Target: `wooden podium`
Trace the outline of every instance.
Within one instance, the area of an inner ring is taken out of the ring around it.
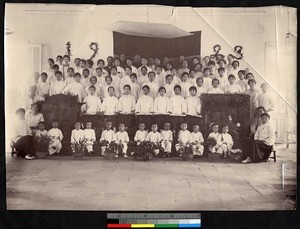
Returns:
[[[207,136],[211,131],[209,126],[213,121],[220,125],[225,124],[230,124],[229,117],[230,115],[234,123],[240,123],[241,125],[240,129],[241,129],[240,133],[241,137],[245,137],[249,136],[250,132],[250,95],[238,94],[202,94],[200,98],[202,107],[201,109],[204,120],[204,126],[203,130]],[[218,131],[221,131],[221,125]]]

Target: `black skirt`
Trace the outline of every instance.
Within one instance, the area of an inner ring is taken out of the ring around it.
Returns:
[[[17,153],[17,155],[23,157],[24,159],[26,155],[35,156],[36,149],[35,145],[35,141],[34,137],[30,135],[26,135],[18,139],[14,146],[15,150]]]
[[[252,162],[256,163],[261,162],[262,162],[268,159],[272,151],[272,145],[265,144],[263,141],[258,140],[254,140],[252,144],[251,150],[251,154],[253,154],[249,156],[252,158]]]

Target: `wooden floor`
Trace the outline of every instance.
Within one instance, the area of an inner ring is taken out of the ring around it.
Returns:
[[[221,159],[215,154],[207,159],[196,159],[192,161],[184,161],[175,158],[167,159],[155,159],[149,162],[135,161],[131,158],[121,158],[111,161],[100,158],[90,158],[76,159],[69,157],[55,157],[31,161],[13,158],[7,153],[7,206],[8,210],[23,209],[41,209],[54,210],[58,209],[73,210],[288,210],[294,207],[293,197],[296,189],[296,162],[296,151],[293,146],[287,150],[283,144],[277,147],[277,162],[270,161],[265,163],[255,164],[243,164]],[[287,163],[285,167],[285,183],[282,187],[282,163]]]

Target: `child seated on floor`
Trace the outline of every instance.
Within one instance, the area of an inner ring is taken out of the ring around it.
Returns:
[[[87,123],[86,121],[86,129],[84,129],[83,135],[84,133],[84,138],[86,141],[86,148],[90,156],[93,156],[93,146],[96,140],[95,130],[93,129],[92,128],[92,123],[88,121]]]
[[[164,130],[161,131],[161,136],[162,140],[161,145],[164,150],[164,157],[170,157],[172,145],[173,139],[173,133],[170,129],[170,124],[171,123],[168,122],[164,123]]]
[[[50,129],[47,134],[51,139],[51,141],[49,147],[49,154],[52,155],[61,151],[62,147],[61,141],[63,140],[63,135],[60,129],[58,129],[58,121],[53,121],[52,126],[53,128]]]
[[[120,123],[119,126],[119,130],[116,134],[116,144],[117,142],[118,146],[120,146],[122,150],[122,154],[125,158],[127,157],[127,153],[129,138],[128,134],[125,130],[125,125],[122,123]],[[115,156],[118,157],[118,155]]]
[[[218,136],[221,134],[217,131],[219,131],[219,127],[218,124],[214,123],[211,124],[212,128],[212,132],[209,135],[207,139],[208,145],[208,150],[213,153],[216,153],[216,150],[218,149],[217,145],[217,142]]]
[[[204,144],[204,139],[202,134],[199,130],[199,125],[194,125],[193,128],[193,132],[191,132],[191,143],[195,144],[194,145],[194,151],[193,149],[194,154],[199,156],[203,155],[204,149],[203,142]]]
[[[146,126],[145,123],[140,123],[139,126],[139,130],[137,130],[135,135],[134,140],[138,146],[141,142],[145,141],[148,134],[149,133],[145,130]]]
[[[216,79],[216,78],[212,80],[212,84],[213,88],[211,88],[208,92],[208,94],[224,94],[224,92],[219,86],[220,83],[218,79]]]
[[[158,125],[155,123],[154,122],[151,126],[151,130],[148,134],[146,138],[146,141],[149,141],[155,144],[156,148],[154,150],[155,155],[158,155],[159,153],[159,148],[161,140],[162,140],[161,135],[158,131]]]
[[[89,115],[94,115],[98,113],[100,113],[101,106],[101,102],[100,98],[95,95],[96,89],[93,85],[89,87],[89,94],[83,101],[84,104],[83,104],[81,108],[83,113],[85,113]]]
[[[115,133],[112,129],[112,122],[110,121],[106,121],[106,129],[102,132],[100,140],[101,148],[101,156],[105,156],[105,152],[107,147],[111,142],[116,141]]]
[[[228,134],[228,129],[229,131],[228,125],[224,125],[222,129],[222,133],[218,135],[217,139],[217,143],[218,147],[217,153],[221,153],[222,154],[221,156],[225,158],[230,158],[231,150],[232,150],[233,142],[232,138],[230,134]]]
[[[46,129],[45,131],[45,123],[42,121],[38,123],[38,129],[35,134],[36,137],[46,136],[48,132],[47,131]]]
[[[178,138],[178,142],[175,146],[176,150],[178,151],[183,147],[192,142],[191,134],[189,130],[187,129],[188,127],[187,123],[183,122],[182,121],[180,128],[182,129],[179,131]]]
[[[84,139],[84,130],[81,129],[81,124],[78,120],[75,124],[75,129],[72,130],[71,135],[71,145],[75,143],[79,143],[80,141]],[[72,146],[72,150],[74,154],[75,150]]]

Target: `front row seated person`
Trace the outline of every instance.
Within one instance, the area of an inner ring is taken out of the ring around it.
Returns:
[[[15,123],[14,124],[14,138],[13,138],[11,143],[12,149],[12,156],[17,155],[15,156],[20,156],[26,159],[30,160],[34,158],[35,154],[35,142],[34,137],[30,134],[32,134],[31,130],[28,125],[25,121],[25,110],[22,108],[18,108],[15,113],[17,117],[17,119]]]
[[[254,138],[250,147],[249,148],[248,153],[246,150],[246,154],[247,158],[246,159],[241,162],[243,163],[251,163],[251,162],[255,163],[264,161],[268,159],[272,151],[274,143],[275,143],[275,133],[271,125],[269,124],[270,116],[268,113],[263,113],[261,116],[261,120],[262,124],[258,127],[255,133]]]

